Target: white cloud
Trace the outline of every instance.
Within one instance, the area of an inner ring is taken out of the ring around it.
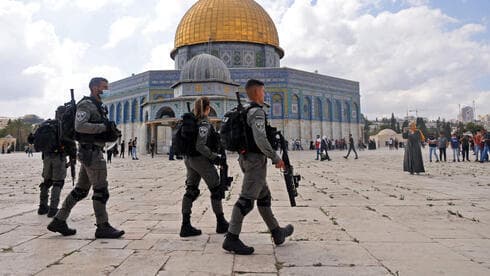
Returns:
[[[87,67],[94,68],[95,66],[83,63],[86,52],[90,47],[88,43],[76,41],[58,36],[52,23],[34,18],[39,9],[39,5],[25,4],[14,1],[1,1],[0,6],[0,30],[8,30],[3,41],[0,45],[0,60],[2,64],[0,74],[5,77],[0,96],[0,109],[3,115],[18,116],[30,113],[38,114],[42,116],[51,117],[55,107],[69,100],[68,88],[77,88],[79,99],[81,95],[81,90],[86,91],[86,84],[90,76],[90,70],[84,71]],[[103,69],[116,77],[122,77],[121,73],[115,74],[119,69],[110,66]]]
[[[110,49],[116,47],[118,43],[129,38],[136,33],[139,28],[141,27],[144,22],[144,19],[135,17],[126,16],[117,20],[111,25],[110,30],[108,42],[102,47],[105,49]]]
[[[319,70],[320,73],[359,81],[361,86],[362,111],[371,117],[394,113],[404,115],[407,108],[421,110],[421,116],[455,118],[458,104],[470,104],[474,98],[477,102],[477,112],[488,112],[490,104],[489,90],[475,88],[475,80],[487,79],[490,74],[490,44],[472,37],[488,31],[481,24],[464,24],[446,15],[425,0],[319,0],[313,5],[311,0],[257,0],[270,14],[277,26],[282,47],[286,54],[281,65],[309,71]],[[76,88],[77,98],[85,94],[90,76],[105,76],[111,81],[146,70],[173,69],[174,65],[169,55],[173,47],[175,31],[183,15],[197,0],[172,1],[168,0],[135,1],[131,0],[28,0],[22,1],[0,0],[0,28],[2,35],[0,42],[0,73],[6,80],[0,92],[0,115],[16,116],[34,112],[42,116],[51,116],[56,106],[68,99],[68,88]],[[400,2],[404,8],[398,12],[379,12],[388,1]],[[72,20],[74,9],[78,12],[76,17],[91,18],[89,23]],[[376,14],[368,14],[375,9]]]
[[[394,112],[400,116],[406,113],[407,108],[425,110],[420,114],[431,117],[442,116],[448,118],[456,116],[458,104],[470,104],[473,99],[478,97],[479,90],[473,84],[474,80],[490,73],[490,45],[472,39],[473,35],[486,31],[484,26],[476,24],[458,25],[458,21],[445,15],[439,10],[424,6],[410,7],[395,13],[383,12],[375,16],[361,12],[367,6],[361,0],[319,0],[314,7],[309,0],[297,0],[284,14],[278,27],[283,47],[287,53],[281,65],[314,71],[318,70],[323,74],[343,77],[349,79],[360,81],[363,109],[370,117],[388,115]]]

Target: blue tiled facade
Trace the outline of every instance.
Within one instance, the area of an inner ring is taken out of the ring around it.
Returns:
[[[297,119],[313,121],[360,123],[360,106],[359,83],[351,81],[318,74],[287,68],[230,68],[232,81],[242,85],[238,88],[241,92],[247,80],[251,78],[260,79],[266,83],[266,101],[270,103],[271,107],[268,113],[272,119]],[[146,121],[155,119],[158,100],[173,98],[174,96],[171,86],[179,80],[180,70],[163,70],[161,71],[149,71],[111,83],[110,88],[110,93],[104,97],[104,101],[108,106],[110,118],[115,120],[117,124],[133,122],[145,122],[145,117],[142,107],[146,104],[150,105],[150,111],[147,116]],[[217,113],[219,118],[225,114]]]

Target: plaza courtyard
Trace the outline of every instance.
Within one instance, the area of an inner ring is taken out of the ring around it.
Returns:
[[[209,192],[201,181],[201,197],[196,201],[192,218],[194,226],[203,229],[203,235],[192,238],[180,238],[178,234],[181,222],[180,205],[184,189],[185,171],[183,161],[169,161],[167,156],[158,156],[153,159],[142,155],[139,161],[116,158],[108,166],[111,198],[108,203],[110,221],[113,225],[127,231],[121,240],[94,240],[95,223],[90,196],[77,205],[68,221],[69,225],[77,229],[76,236],[64,237],[50,232],[45,228],[51,219],[37,215],[39,185],[42,165],[40,153],[29,159],[25,154],[0,155],[0,275],[269,275],[490,275],[490,182],[489,165],[477,163],[426,163],[426,174],[410,176],[402,171],[403,151],[362,151],[358,160],[341,158],[345,152],[330,152],[333,161],[315,162],[314,151],[291,152],[293,164],[302,177],[297,207],[290,207],[282,174],[270,165],[268,181],[273,197],[273,209],[281,224],[292,223],[296,232],[281,246],[274,246],[269,234],[256,209],[245,219],[242,240],[256,249],[253,256],[237,256],[221,250],[223,235],[214,234],[215,218],[210,207]],[[229,155],[230,173],[235,179],[231,191],[225,202],[225,214],[228,219],[240,189],[241,176],[235,156]],[[68,175],[62,198],[71,190],[71,179]]]

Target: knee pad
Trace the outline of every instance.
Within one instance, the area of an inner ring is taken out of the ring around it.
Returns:
[[[49,189],[53,184],[54,183],[50,180],[44,180],[44,182],[43,182],[38,186],[42,189]]]
[[[235,206],[239,208],[242,215],[245,216],[253,209],[253,201],[242,197],[241,196],[235,204]]]
[[[264,197],[257,200],[257,206],[262,207],[271,207],[271,199],[272,199],[270,194],[268,194],[268,195]]]
[[[212,189],[210,189],[211,195],[211,199],[217,200],[221,200],[225,198],[225,191],[221,188],[223,187],[219,186]]]
[[[107,188],[104,188],[100,189],[94,189],[94,193],[92,197],[92,200],[94,200],[104,203],[102,204],[106,204],[109,198],[109,192]]]
[[[88,190],[84,190],[77,187],[76,188],[72,190],[70,194],[76,201],[79,201],[83,199],[87,196],[89,192]]]
[[[62,189],[65,183],[64,180],[60,180],[62,181],[53,181],[53,187],[60,187],[60,189]]]
[[[193,189],[187,189],[185,195],[184,193],[184,197],[186,197],[190,199],[191,201],[195,201],[198,198],[200,194],[200,190],[196,188],[191,188]]]

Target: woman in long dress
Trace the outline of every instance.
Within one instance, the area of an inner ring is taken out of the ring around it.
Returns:
[[[424,136],[420,130],[416,129],[416,125],[415,122],[411,122],[408,129],[404,128],[403,134],[403,138],[408,140],[405,148],[404,159],[404,171],[410,172],[410,174],[425,172],[424,167],[422,156],[421,147],[421,141],[425,140]]]

